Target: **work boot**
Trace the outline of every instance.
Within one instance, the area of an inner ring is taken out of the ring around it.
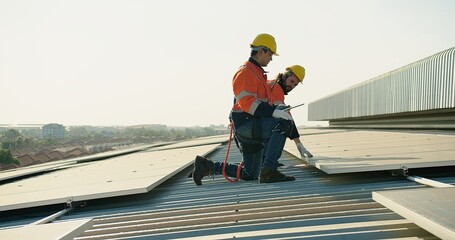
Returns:
[[[201,156],[197,156],[194,163],[194,168],[192,174],[193,181],[198,185],[202,185],[201,181],[204,176],[213,175],[214,175],[214,162],[206,158]]]
[[[260,183],[270,183],[277,182],[290,181],[294,181],[295,179],[295,177],[285,175],[277,170],[274,170],[262,168],[261,170],[260,179]]]

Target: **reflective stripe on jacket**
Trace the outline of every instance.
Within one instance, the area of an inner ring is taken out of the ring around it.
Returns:
[[[271,117],[274,110],[274,108],[270,103],[270,88],[267,84],[267,76],[261,67],[254,63],[253,59],[248,60],[234,76],[232,83],[234,95],[234,104],[232,110],[232,119],[236,127],[236,128],[253,117]]]

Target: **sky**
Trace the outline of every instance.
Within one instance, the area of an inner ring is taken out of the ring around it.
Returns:
[[[258,33],[269,33],[276,38],[278,53],[265,69],[270,80],[288,66],[298,64],[306,68],[304,84],[297,87],[286,97],[286,103],[292,105],[306,103],[304,107],[293,109],[292,113],[297,125],[311,124],[307,119],[308,103],[455,46],[455,1],[451,0],[257,0],[231,0],[227,1],[209,0],[136,0],[132,1],[108,0],[39,0],[0,0],[0,124],[37,124],[58,123],[66,125],[125,126],[144,124],[164,124],[170,126],[205,126],[229,123],[228,116],[233,103],[232,77],[240,66],[248,59],[250,51],[249,45]]]

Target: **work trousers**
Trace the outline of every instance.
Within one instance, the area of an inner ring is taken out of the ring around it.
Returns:
[[[255,180],[259,178],[261,167],[273,170],[277,170],[278,164],[278,160],[281,156],[286,140],[286,138],[289,133],[284,130],[292,126],[290,121],[272,117],[268,118],[262,118],[248,121],[235,130],[241,145],[243,160],[243,167],[241,173],[241,178],[244,180]],[[226,166],[226,174],[231,177],[236,177],[236,175],[238,164],[228,163]],[[215,163],[215,173],[221,173],[222,163]],[[261,121],[260,124],[259,135],[258,130],[255,125],[254,121]],[[261,147],[256,147],[258,143]]]

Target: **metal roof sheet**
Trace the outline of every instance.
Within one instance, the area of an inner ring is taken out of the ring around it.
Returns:
[[[82,208],[78,208],[61,217],[62,221],[93,218],[94,226],[75,239],[148,239],[203,238],[211,239],[241,237],[248,239],[306,238],[323,239],[439,239],[432,234],[373,200],[372,191],[415,189],[427,189],[428,187],[384,171],[337,174],[326,174],[285,151],[279,161],[286,165],[279,170],[285,173],[296,176],[296,181],[279,183],[261,184],[255,181],[243,181],[239,183],[229,183],[221,176],[217,175],[214,179],[204,178],[202,186],[196,186],[188,175],[192,169],[191,165],[146,193],[90,200]],[[328,129],[324,132],[320,130],[309,129],[302,132],[305,144],[310,151],[317,156],[319,152],[306,144],[316,136],[323,135],[329,139],[335,134],[352,130],[338,130]],[[454,173],[438,174],[436,170],[426,175],[435,180],[449,184],[455,183]],[[221,145],[207,156],[216,161],[223,161],[226,154],[227,145]],[[230,154],[229,161],[236,162],[241,161],[241,155],[234,146]],[[1,220],[9,218],[0,216],[1,226],[14,224],[15,220],[8,222]],[[348,133],[342,141],[351,142],[357,139]],[[33,216],[33,220],[46,214],[35,210]],[[32,220],[32,216],[29,220],[20,219],[21,225]]]
[[[216,176],[214,180],[204,179],[202,186],[195,186],[191,179],[186,177],[191,167],[150,192],[153,196],[146,194],[127,205],[121,200],[109,203],[109,200],[103,201],[104,209],[96,207],[73,213],[71,217],[94,217],[94,227],[75,239],[145,239],[150,238],[165,239],[202,237],[213,239],[228,237],[273,238],[300,238],[309,237],[321,239],[337,239],[349,237],[349,239],[367,239],[407,237],[417,237],[425,239],[437,239],[431,234],[374,201],[371,196],[371,192],[377,190],[394,189],[420,188],[424,186],[383,172],[342,175],[328,175],[310,166],[306,166],[290,154],[284,153],[280,161],[286,165],[281,171],[297,177],[297,181],[267,184],[261,184],[254,182],[229,183],[221,176]],[[227,148],[222,148],[210,155],[213,160],[221,161]],[[233,162],[241,156],[237,153],[231,154]]]

